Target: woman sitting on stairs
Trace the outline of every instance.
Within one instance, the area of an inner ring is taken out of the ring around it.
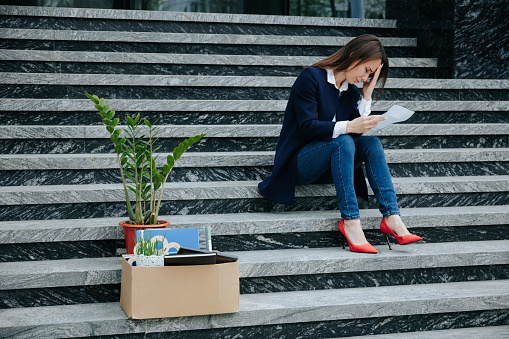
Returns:
[[[367,187],[361,166],[364,162],[369,183],[379,203],[379,209],[383,217],[380,226],[381,230],[385,235],[390,234],[402,245],[423,239],[408,231],[401,219],[396,197],[389,170],[381,143],[377,137],[360,135],[373,128],[384,118],[377,116],[370,116],[371,97],[376,83],[380,80],[382,91],[388,75],[389,63],[384,49],[379,39],[373,35],[363,35],[356,38],[332,55],[303,70],[292,87],[277,147],[272,174],[258,185],[260,191],[266,198],[279,203],[294,204],[295,186],[316,183],[334,183],[342,219],[337,227],[346,239],[351,250],[355,252],[377,253],[376,249],[366,240],[361,224],[356,194],[367,200]],[[363,82],[363,98],[361,99],[356,83]]]

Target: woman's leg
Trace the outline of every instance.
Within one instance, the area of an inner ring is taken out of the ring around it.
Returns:
[[[400,211],[397,202],[396,195],[382,145],[379,139],[373,136],[361,136],[355,140],[356,151],[355,166],[359,166],[361,163],[365,163],[366,174],[370,185],[374,193],[378,200],[380,213],[385,217],[392,215],[399,215]]]
[[[364,161],[369,183],[379,203],[379,209],[383,216],[388,226],[400,236],[410,234],[400,217],[400,212],[398,207],[396,194],[393,185],[389,169],[385,157],[383,148],[379,139],[373,136],[362,136],[356,139],[355,138],[356,152],[355,166],[359,166]]]
[[[354,174],[355,146],[354,139],[349,135],[342,135],[328,142],[313,142],[302,148],[298,155],[297,162],[297,185],[306,185],[314,182],[323,175],[326,171],[331,170],[333,181],[335,185],[339,206],[344,223],[345,233],[352,244],[359,245],[367,243],[367,241],[362,230],[360,220],[359,210],[354,188]]]
[[[352,137],[348,135],[342,135],[328,142],[313,142],[303,147],[300,151],[297,158],[297,166],[296,185],[306,185],[314,182],[323,175],[326,171],[331,170],[333,182],[334,182],[342,218],[345,220],[360,219],[359,211],[354,188],[354,169],[355,145]]]

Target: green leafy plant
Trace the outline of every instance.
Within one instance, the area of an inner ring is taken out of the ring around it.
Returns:
[[[161,131],[146,119],[142,120],[139,113],[134,117],[127,116],[125,129],[118,126],[119,118],[115,118],[115,111],[110,111],[110,105],[105,103],[104,98],[100,98],[95,95],[85,94],[93,102],[109,134],[114,147],[120,169],[122,181],[130,223],[138,225],[156,225],[165,184],[176,162],[186,150],[203,138],[206,134],[201,134],[184,140],[167,156],[165,164],[160,168],[156,166],[157,152],[161,146],[156,146]],[[129,196],[130,190],[135,196],[134,209]]]
[[[157,243],[159,242],[152,242],[150,239],[152,238],[150,232],[147,240],[143,237],[145,236],[140,237],[135,248],[136,248],[136,254],[138,255],[153,256],[151,255],[159,256],[164,254],[164,249],[161,242],[159,241],[160,245],[161,243],[160,249]]]

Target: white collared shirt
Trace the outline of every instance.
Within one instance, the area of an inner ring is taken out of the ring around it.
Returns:
[[[332,69],[326,69],[327,73],[327,79],[328,83],[333,84],[335,88],[339,90],[339,97],[341,93],[347,90],[349,85],[347,81],[343,81],[339,89],[336,84],[336,80],[334,76],[334,73]],[[371,111],[371,101],[366,101],[363,97],[358,104],[358,109],[360,116],[364,117],[370,115]],[[336,138],[342,134],[346,134],[347,121],[336,122],[334,129],[332,138]],[[335,122],[336,118],[334,114],[332,121]]]

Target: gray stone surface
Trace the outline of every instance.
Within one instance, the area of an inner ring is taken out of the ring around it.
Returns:
[[[101,169],[118,168],[118,162],[115,154],[2,154],[0,157],[0,170],[44,169]],[[176,162],[175,167],[218,167],[241,166],[272,166],[275,152],[267,151],[261,151],[259,152],[191,152],[186,153]],[[160,153],[157,162],[158,166],[163,163],[169,153]],[[485,156],[480,155],[480,157],[486,160],[492,157],[489,150]],[[493,156],[498,155],[504,157],[504,153],[499,154],[495,148]]]
[[[390,125],[380,130],[366,132],[364,135],[387,136],[458,135],[506,135],[509,128],[509,124],[407,124],[402,123]],[[278,138],[281,129],[281,125],[267,125],[260,124],[256,125],[159,125],[161,138],[188,138],[200,134],[206,134],[207,138],[269,137]],[[5,125],[0,127],[0,139],[95,139],[100,138],[109,140],[109,135],[104,126],[71,126],[53,125],[49,126],[39,125],[24,126],[18,125]],[[120,129],[126,126],[119,125]],[[220,107],[219,101],[216,108]]]
[[[0,154],[0,170],[33,170],[82,169],[118,169],[118,162],[115,154]],[[501,148],[448,148],[446,149],[411,149],[385,150],[385,155],[388,163],[431,163],[480,162],[500,162],[509,161],[509,149]],[[258,152],[195,152],[185,153],[174,166],[185,168],[208,167],[253,166],[273,166],[274,152],[270,151],[262,151]],[[161,166],[169,153],[161,153],[156,162]]]
[[[119,284],[121,279],[121,262],[122,258],[118,257],[110,258],[75,259],[65,260],[55,260],[0,263],[0,280],[2,283],[2,290],[70,286],[80,286],[110,284]]]
[[[197,87],[205,86],[224,87],[291,87],[296,78],[292,77],[258,76],[206,76],[184,75],[145,75],[123,74],[79,74],[37,73],[5,73],[0,79],[0,83],[7,84],[44,84],[67,85],[96,85],[119,86],[174,86]]]
[[[432,136],[455,135],[459,136],[470,135],[506,135],[509,129],[509,124],[408,124],[401,123],[397,124],[393,124],[380,130],[366,132],[364,135],[383,136],[400,136],[411,135],[415,136],[420,135]]]
[[[419,89],[484,89],[509,89],[509,80],[495,79],[477,79],[473,80],[469,79],[424,79],[402,78],[389,78],[386,83],[385,88]],[[392,63],[390,67],[393,67]]]
[[[364,336],[346,337],[342,337],[342,339],[438,339],[482,339],[509,339],[509,326],[489,326],[487,327],[477,327],[456,329],[429,331],[396,333]]]
[[[368,19],[334,18],[324,18],[297,16],[283,16],[261,15],[239,14],[204,13],[162,11],[145,11],[123,10],[68,8],[49,8],[6,6],[0,6],[0,13],[5,15],[22,16],[41,16],[79,18],[134,20],[142,20],[196,22],[236,23],[251,24],[301,25],[343,27],[365,27],[388,28],[396,28],[396,20]]]
[[[38,61],[61,62],[86,62],[109,63],[130,63],[153,64],[172,64],[195,65],[234,65],[257,66],[297,66],[310,65],[324,58],[326,56],[284,56],[254,55],[180,54],[146,53],[111,52],[61,51],[28,50],[0,50],[0,60]],[[432,68],[437,67],[437,60],[432,58],[389,58],[391,67],[417,67]]]
[[[112,110],[121,111],[184,111],[188,112],[217,111],[221,112],[228,111],[240,112],[244,111],[261,112],[272,111],[284,111],[288,100],[159,100],[108,99],[107,103],[111,105]],[[384,111],[395,105],[400,105],[414,111],[451,111],[455,112],[470,111],[484,112],[489,111],[509,111],[509,101],[379,101],[372,105],[372,111]],[[7,111],[95,111],[95,106],[87,99],[62,99],[58,100],[48,99],[27,99],[1,98],[0,103],[0,111]],[[187,128],[196,128],[190,126]]]
[[[237,44],[246,45],[283,45],[306,46],[344,46],[355,37],[315,36],[297,36],[230,34],[175,33],[147,32],[133,32],[66,30],[24,29],[4,29],[0,31],[0,38],[7,39],[54,40],[89,41],[97,42],[101,41],[116,42],[169,43],[200,44],[224,44],[233,45]],[[417,47],[417,39],[413,38],[401,38],[381,37],[380,40],[385,47]]]
[[[0,187],[0,205],[52,204],[67,203],[113,202],[126,201],[121,184],[92,184],[90,185],[56,185],[34,186],[10,186]],[[393,183],[397,194],[425,194],[448,193],[497,192],[509,192],[509,176],[475,176],[453,177],[425,177],[393,178]],[[258,181],[240,181],[236,182],[171,182],[166,184],[163,196],[163,200],[238,199],[246,199],[263,198],[257,189]],[[331,183],[322,185],[310,185],[297,187],[295,197],[329,196],[336,197],[335,189]]]
[[[129,333],[158,332],[265,325],[304,322],[325,321],[380,317],[500,309],[509,308],[508,280],[469,282],[343,289],[296,292],[267,293],[240,295],[240,313],[219,315],[145,320],[128,320],[118,303],[95,304],[45,307],[0,310],[0,316],[3,320],[0,326],[0,336],[8,337],[27,338],[50,336],[54,338],[76,336],[108,335]]]
[[[341,218],[338,210],[330,211],[312,211],[257,213],[215,214],[199,215],[161,215],[160,219],[171,221],[171,228],[191,228],[206,225],[211,226],[213,236],[224,235],[234,235],[336,231],[338,222]],[[92,240],[123,239],[123,230],[118,224],[124,218],[95,218],[93,219],[47,220],[6,221],[0,222],[0,244]],[[498,206],[456,207],[416,208],[401,208],[402,218],[410,228],[456,227],[476,225],[482,226],[497,225],[509,225],[509,206],[505,205]],[[368,230],[379,229],[380,215],[378,210],[360,210],[363,229]]]
[[[393,250],[389,250],[386,244],[375,246],[380,253],[375,256],[347,251],[337,248],[290,249],[266,251],[232,252],[239,256],[241,276],[248,277],[277,276],[334,273],[345,272],[354,272],[445,267],[454,267],[505,264],[509,263],[509,241],[437,243],[431,244],[420,244],[413,246],[394,246]]]
[[[297,77],[257,76],[208,76],[186,75],[147,75],[125,74],[72,74],[50,73],[15,73],[5,72],[0,79],[0,84],[40,84],[73,85],[140,86],[160,86],[211,87],[263,87],[290,88]],[[386,89],[474,89],[478,88],[499,90],[509,88],[509,80],[483,79],[478,79],[474,81],[465,79],[421,79],[389,78],[385,85]],[[360,89],[362,84],[357,85]]]
[[[368,254],[356,253],[338,248],[317,248],[247,251],[229,252],[239,257],[239,278],[256,277],[287,276],[352,272],[362,272],[430,268],[496,265],[503,265],[509,263],[509,240],[487,241],[421,244],[413,246],[395,246],[390,252],[386,245],[376,247],[380,253],[375,256]],[[113,284],[119,284],[121,276],[121,257],[100,258],[0,263],[0,290],[39,288],[69,286],[79,286]]]

